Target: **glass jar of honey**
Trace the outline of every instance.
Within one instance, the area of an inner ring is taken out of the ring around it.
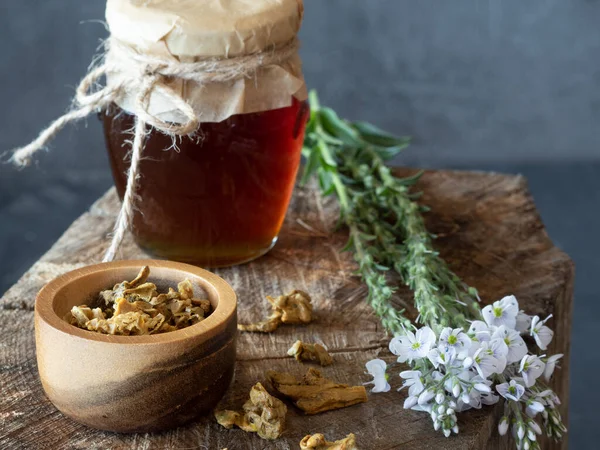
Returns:
[[[151,254],[168,259],[198,263],[214,267],[239,263],[253,259],[266,253],[274,244],[283,222],[293,189],[300,160],[305,125],[308,112],[307,104],[294,99],[292,105],[286,108],[256,113],[235,115],[220,123],[205,123],[200,126],[200,139],[184,138],[178,144],[178,151],[167,150],[172,144],[170,138],[158,132],[151,132],[146,140],[144,158],[140,164],[141,180],[137,191],[140,201],[133,219],[132,230],[138,245]],[[133,127],[134,118],[116,107],[107,111],[103,117],[106,140],[117,191],[122,199],[125,189],[128,164],[124,144],[125,132]]]
[[[195,111],[201,125],[193,135],[174,138],[149,127],[141,160],[131,230],[138,245],[153,256],[214,267],[243,263],[265,254],[275,243],[290,201],[300,161],[305,127],[309,112],[299,56],[295,55],[278,64],[261,67],[242,79],[198,85],[192,80],[172,78],[168,83]],[[108,0],[107,19],[112,37],[138,52],[188,62],[223,59],[263,52],[295,39],[302,20],[302,0],[233,0],[226,3],[183,0]],[[101,113],[106,141],[117,192],[122,199],[126,189],[131,134],[136,122],[134,95],[121,98]],[[153,93],[149,103],[150,113],[168,122],[178,123],[177,110],[159,93]]]

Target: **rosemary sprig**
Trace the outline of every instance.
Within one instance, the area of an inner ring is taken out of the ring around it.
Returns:
[[[359,267],[358,274],[368,288],[368,301],[388,331],[399,335],[405,327],[413,327],[404,310],[397,310],[390,301],[395,290],[386,276],[393,269],[414,293],[414,302],[419,314],[417,321],[438,330],[444,326],[462,327],[480,316],[476,290],[467,286],[449,268],[433,247],[432,237],[426,228],[422,215],[426,209],[416,202],[417,195],[409,190],[420,178],[421,174],[406,178],[395,177],[385,163],[408,146],[409,139],[395,137],[371,125],[364,123],[353,123],[340,119],[332,109],[321,106],[314,90],[310,95],[311,115],[307,130],[303,153],[307,160],[303,181],[316,174],[323,195],[336,195],[341,209],[340,222],[349,229],[350,238],[345,250],[352,251]]]

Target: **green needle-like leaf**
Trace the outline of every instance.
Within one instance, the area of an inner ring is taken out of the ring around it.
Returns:
[[[303,181],[317,173],[322,195],[336,194],[340,205],[340,223],[348,227],[350,238],[343,251],[352,251],[359,268],[357,273],[368,288],[368,301],[381,320],[385,329],[394,334],[402,334],[404,329],[414,327],[404,311],[396,309],[392,301],[395,290],[387,276],[390,272],[396,272],[413,292],[419,322],[438,330],[444,326],[463,327],[480,316],[476,290],[464,284],[440,257],[433,244],[433,238],[426,228],[422,215],[428,208],[415,202],[421,194],[409,190],[422,177],[422,171],[405,178],[396,177],[384,163],[408,146],[409,139],[396,137],[372,125],[362,122],[350,123],[340,118],[332,109],[321,107],[316,92],[310,92],[311,114],[303,154],[307,158]]]

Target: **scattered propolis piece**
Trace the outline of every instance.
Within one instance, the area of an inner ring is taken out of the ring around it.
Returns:
[[[275,332],[281,323],[281,312],[273,312],[266,320],[259,322],[251,324],[238,324],[238,330],[247,332],[270,333]]]
[[[281,318],[281,322],[285,324],[309,324],[312,320],[312,312],[313,308],[311,298],[308,293],[300,290],[295,290],[288,294],[275,298],[268,296],[267,299],[271,304],[274,311],[280,311],[282,315]]]
[[[358,450],[356,443],[356,439],[354,434],[350,434],[345,438],[341,440],[333,442],[326,441],[324,434],[320,434],[309,435],[305,436],[300,443],[301,450]]]
[[[367,394],[364,386],[351,386],[334,382],[323,377],[319,371],[311,367],[301,380],[291,374],[272,371],[267,371],[267,377],[277,392],[293,401],[295,405],[307,414],[317,414],[323,412],[342,408],[367,401]]]
[[[295,357],[299,361],[310,361],[319,363],[322,366],[327,366],[332,364],[333,360],[325,348],[319,344],[308,344],[301,341],[297,340],[293,346],[288,351],[288,355]]]
[[[235,425],[247,432],[256,432],[261,438],[269,440],[277,439],[283,432],[285,425],[285,419],[287,412],[287,408],[282,401],[270,395],[265,389],[261,383],[257,383],[250,391],[250,399],[243,405],[243,413],[228,410],[215,412],[215,417],[218,423],[228,429],[230,429]]]
[[[239,330],[249,332],[272,333],[282,324],[309,324],[312,320],[312,308],[311,297],[305,292],[299,290],[295,290],[286,295],[282,295],[275,298],[268,295],[267,299],[271,305],[272,309],[271,315],[263,321],[257,323],[245,325],[241,324],[237,325]]]

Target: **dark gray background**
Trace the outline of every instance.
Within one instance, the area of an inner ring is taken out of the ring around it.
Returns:
[[[552,239],[575,259],[577,266],[576,301],[573,329],[572,378],[570,444],[575,449],[596,448],[600,433],[596,407],[600,402],[595,371],[599,369],[596,326],[600,311],[594,280],[600,271],[598,259],[600,212],[600,2],[593,0],[453,0],[306,0],[306,20],[302,35],[306,77],[310,87],[318,89],[323,100],[346,117],[370,121],[399,134],[414,136],[414,146],[397,160],[399,164],[491,170],[526,174]],[[0,152],[29,142],[39,130],[67,108],[74,90],[106,32],[102,23],[104,2],[97,0],[0,1],[0,91],[3,106],[0,110]],[[0,292],[4,291],[54,242],[72,221],[112,184],[98,121],[93,116],[86,122],[65,131],[55,140],[50,153],[39,156],[36,166],[22,171],[0,164]]]

